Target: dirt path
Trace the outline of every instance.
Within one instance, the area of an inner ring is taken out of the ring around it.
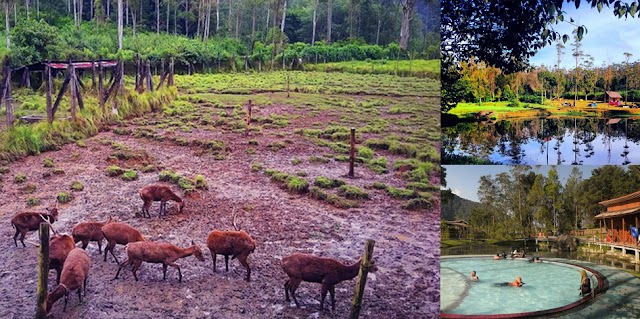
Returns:
[[[112,216],[137,228],[151,240],[167,241],[185,247],[193,240],[203,248],[205,263],[190,257],[179,261],[184,276],[182,284],[178,282],[176,270],[169,268],[166,281],[162,281],[160,264],[143,264],[138,274],[140,281],[136,282],[127,270],[123,279],[112,280],[118,267],[110,256],[104,263],[94,242],[89,245],[88,252],[93,261],[85,302],[78,306],[76,296],[71,294],[66,313],[62,312],[62,300],[54,306],[53,318],[343,318],[348,315],[355,279],[338,284],[336,288],[336,313],[319,312],[320,284],[303,283],[296,293],[303,308],[285,302],[283,285],[287,277],[279,266],[281,258],[297,251],[332,257],[348,263],[354,262],[362,252],[365,240],[370,238],[377,241],[374,254],[379,271],[369,275],[361,318],[436,318],[439,313],[439,206],[427,211],[411,212],[400,208],[404,201],[392,199],[380,190],[369,190],[371,199],[352,209],[339,209],[304,195],[294,195],[280,188],[261,172],[251,172],[251,164],[260,161],[264,166],[292,172],[305,171],[309,181],[320,175],[343,179],[347,164],[333,161],[323,164],[303,163],[293,166],[292,159],[324,154],[326,149],[295,137],[291,131],[300,124],[294,121],[285,131],[284,139],[294,139],[292,144],[277,152],[267,151],[266,146],[276,138],[273,134],[263,134],[244,138],[241,133],[201,131],[167,133],[206,139],[216,138],[224,141],[229,149],[223,161],[197,147],[180,146],[175,143],[104,132],[86,141],[86,146],[68,145],[57,151],[26,158],[9,166],[10,171],[2,176],[0,199],[0,259],[5,262],[0,274],[0,318],[33,318],[35,305],[37,249],[32,246],[15,248],[11,239],[14,231],[9,222],[16,212],[27,208],[27,199],[33,197],[41,200],[38,210],[54,205],[57,193],[65,191],[75,196],[71,203],[60,205],[61,219],[54,224],[57,230],[70,233],[76,223],[88,220],[104,220]],[[185,176],[204,175],[210,188],[188,198],[184,213],[178,214],[175,205],[171,204],[169,216],[157,218],[159,203],[152,205],[150,219],[137,217],[141,204],[138,194],[139,188],[158,180],[158,172],[139,173],[139,179],[129,182],[105,175],[109,155],[114,152],[109,142],[117,142],[135,150],[144,150],[159,166],[171,169]],[[231,229],[231,212],[235,207],[238,211],[239,222],[259,244],[249,260],[252,270],[252,282],[244,282],[245,270],[236,260],[231,260],[228,273],[219,261],[216,274],[204,239],[212,229]],[[391,185],[402,185],[394,174],[377,175],[364,168],[357,168],[358,179],[346,181],[361,188],[379,180]],[[46,175],[54,170],[43,166],[44,157],[50,157],[63,174]],[[73,180],[81,181],[85,189],[80,192],[70,191]],[[16,184],[13,177],[22,172],[28,177],[24,184]],[[124,258],[123,246],[116,246],[116,254]],[[132,121],[124,125],[132,130],[138,127]],[[248,145],[247,139],[258,140],[258,146]],[[35,243],[38,234],[32,233],[27,238]],[[49,283],[50,287],[56,283],[52,272]],[[247,148],[255,148],[255,154],[249,156]],[[30,184],[36,188],[32,194],[26,186]]]

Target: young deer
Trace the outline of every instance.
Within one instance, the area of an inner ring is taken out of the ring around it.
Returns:
[[[46,307],[49,314],[55,302],[64,296],[65,296],[65,301],[63,311],[66,311],[69,293],[74,290],[77,290],[79,302],[82,302],[82,294],[81,292],[83,289],[86,297],[86,286],[90,268],[91,266],[91,260],[85,251],[80,248],[74,248],[68,255],[64,263],[64,264],[59,285],[52,291],[48,294]]]
[[[142,213],[143,217],[150,216],[149,209],[153,201],[160,201],[160,211],[159,216],[166,215],[166,205],[167,201],[172,200],[179,203],[179,212],[182,213],[185,203],[180,197],[173,193],[169,187],[162,185],[155,184],[151,184],[146,186],[140,190],[139,194],[144,203],[142,207]]]
[[[354,278],[358,275],[361,262],[361,258],[355,263],[350,265],[346,265],[330,258],[318,257],[307,254],[297,253],[283,258],[281,266],[284,271],[289,277],[284,286],[285,288],[286,301],[290,303],[289,294],[290,291],[297,307],[300,307],[296,297],[295,292],[302,281],[318,283],[322,283],[321,300],[320,310],[323,310],[324,303],[327,292],[331,293],[332,311],[335,311],[335,285],[340,282]],[[376,272],[377,268],[372,261],[370,272]]]
[[[75,243],[82,242],[82,248],[86,249],[90,241],[96,241],[98,245],[99,249],[99,253],[102,253],[101,247],[104,236],[102,229],[103,226],[113,221],[110,216],[106,222],[83,222],[78,224],[73,228],[72,233],[73,239]]]
[[[132,242],[144,241],[144,237],[139,231],[127,224],[118,222],[112,222],[104,225],[101,229],[105,239],[107,240],[107,245],[105,249],[104,256],[104,260],[105,262],[109,251],[118,264],[120,263],[114,253],[113,250],[117,244],[126,245]]]
[[[191,245],[193,246],[183,249],[169,243],[148,242],[136,242],[127,244],[125,248],[128,257],[119,267],[114,279],[117,279],[121,270],[128,265],[133,265],[132,271],[136,281],[138,281],[136,273],[143,261],[151,263],[163,263],[163,280],[166,280],[166,274],[167,266],[171,266],[177,269],[179,274],[179,280],[181,283],[182,277],[180,266],[174,262],[180,258],[184,258],[193,255],[200,261],[205,261],[200,248],[192,240]]]
[[[26,234],[30,231],[35,231],[39,229],[39,225],[43,222],[47,222],[51,224],[58,220],[58,215],[57,204],[56,207],[52,209],[46,208],[47,212],[46,213],[36,212],[21,212],[17,214],[12,218],[11,223],[16,230],[14,237],[13,237],[15,246],[18,247],[17,243],[17,239],[18,235],[21,235],[20,240],[24,247],[26,247],[24,241]]]
[[[239,229],[236,225],[236,217],[234,212],[233,221],[233,225],[236,230],[234,231],[222,231],[214,230],[209,233],[206,243],[211,253],[213,262],[213,271],[216,272],[216,258],[217,254],[225,255],[225,261],[226,271],[228,271],[228,265],[229,255],[233,258],[237,258],[240,263],[246,268],[247,272],[246,281],[250,281],[251,270],[247,262],[248,255],[254,252],[256,245],[256,241],[252,239],[250,235],[245,231]]]
[[[64,264],[67,257],[71,250],[75,249],[75,244],[71,236],[64,234],[66,235],[57,235],[52,237],[50,241],[49,250],[49,269],[55,269],[57,273],[57,283],[60,284],[60,279]]]

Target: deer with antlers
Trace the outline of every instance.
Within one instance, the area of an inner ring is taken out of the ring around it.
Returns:
[[[214,230],[209,233],[206,243],[211,253],[213,262],[213,271],[216,272],[216,260],[217,254],[224,255],[225,257],[225,261],[226,271],[228,271],[228,265],[229,255],[233,258],[237,258],[240,263],[246,268],[247,272],[246,280],[250,281],[251,270],[247,261],[247,259],[250,253],[254,252],[256,245],[256,241],[252,239],[250,235],[245,231],[240,229],[237,225],[237,217],[234,209],[233,216],[233,221],[234,231],[226,231]]]

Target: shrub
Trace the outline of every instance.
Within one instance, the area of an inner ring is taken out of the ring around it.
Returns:
[[[321,188],[327,188],[327,189],[341,186],[345,184],[344,181],[343,181],[322,176],[317,176],[314,182],[314,185]]]
[[[49,168],[54,166],[53,158],[52,160],[50,157],[46,157],[43,161],[43,165],[44,167],[48,167]]]
[[[111,177],[113,177],[121,175],[124,171],[123,169],[116,165],[112,165],[107,168],[107,175]]]
[[[66,203],[72,200],[72,196],[68,193],[66,192],[59,192],[57,196],[57,201],[62,204]]]
[[[136,180],[138,179],[138,175],[136,171],[132,169],[128,169],[130,170],[126,170],[122,175],[122,179],[126,181],[131,181]]]
[[[351,199],[368,199],[369,197],[368,193],[367,193],[363,190],[357,187],[349,185],[343,185],[338,189],[338,194],[346,198]]]
[[[18,173],[15,177],[15,183],[23,183],[27,180],[27,176],[26,175],[22,173]]]
[[[309,187],[309,183],[304,179],[298,177],[292,176],[291,176],[286,180],[286,184],[288,191],[300,194],[305,193],[307,192]]]
[[[84,189],[84,185],[79,181],[74,181],[71,185],[71,189],[74,191],[82,191]]]

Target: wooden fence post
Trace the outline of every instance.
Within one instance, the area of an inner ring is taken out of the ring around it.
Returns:
[[[47,283],[48,285],[49,261],[49,224],[43,221],[40,225],[40,249],[38,269],[37,290],[37,296],[36,319],[45,318],[47,317],[46,310],[46,304],[48,292]]]
[[[104,90],[104,82],[103,84],[104,78],[104,72],[101,58],[99,58],[98,75],[98,87],[99,105],[100,109],[103,113],[103,115],[105,111]]]
[[[48,122],[51,124],[52,123],[54,119],[52,105],[52,86],[51,71],[51,67],[47,64],[45,64],[45,73],[44,78],[45,76],[46,90],[46,109]]]
[[[348,176],[352,178],[354,177],[354,172],[355,152],[355,128],[352,127],[350,130],[350,146],[349,167],[349,171]]]
[[[248,136],[249,132],[249,126],[251,121],[252,107],[252,100],[248,100],[247,111],[246,125],[245,136]]]
[[[287,74],[286,84],[287,88],[287,98],[291,97],[290,96],[290,76],[288,72]]]
[[[147,90],[148,88],[149,92],[153,92],[154,90],[152,78],[151,68],[150,64],[150,60],[147,60],[146,63],[146,72]]]
[[[70,110],[71,116],[73,120],[77,120],[76,111],[77,93],[76,76],[75,69],[71,61],[72,60],[69,60],[68,67],[68,72],[70,72],[70,104],[71,102]]]
[[[359,315],[362,305],[362,300],[365,288],[366,281],[368,272],[371,267],[371,259],[372,259],[375,241],[370,239],[365,242],[365,250],[363,254],[359,272],[356,283],[355,288],[351,311],[348,319],[357,319]]]
[[[7,127],[13,127],[13,112],[11,86],[11,70],[10,65],[7,58],[7,62],[5,66],[6,70],[6,77],[5,90],[4,99],[6,111],[6,123]]]

